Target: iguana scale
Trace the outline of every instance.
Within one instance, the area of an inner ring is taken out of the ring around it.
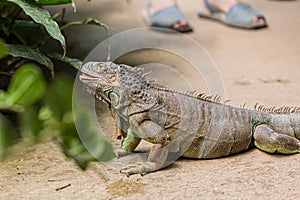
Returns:
[[[203,95],[186,94],[163,88],[158,87],[143,76],[140,69],[122,64],[119,65],[111,62],[87,62],[81,69],[82,74],[79,79],[90,89],[94,90],[97,97],[102,99],[109,104],[122,134],[124,138],[122,145],[122,150],[116,152],[118,157],[134,151],[142,139],[153,143],[146,163],[129,168],[125,167],[121,172],[127,175],[139,173],[144,174],[158,170],[166,165],[168,154],[172,152],[178,153],[184,157],[206,159],[223,157],[244,151],[254,146],[261,150],[270,153],[292,154],[300,152],[300,117],[298,108],[286,108],[265,110],[267,109],[252,110],[234,107],[217,102],[211,101]]]

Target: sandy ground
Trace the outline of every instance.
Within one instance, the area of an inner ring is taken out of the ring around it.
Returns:
[[[142,177],[138,175],[127,177],[119,173],[117,169],[94,162],[87,171],[83,172],[71,161],[66,160],[55,141],[48,140],[36,146],[21,144],[12,156],[0,164],[0,199],[171,199],[299,199],[300,169],[300,154],[290,156],[270,155],[255,149],[239,155],[213,160],[198,160],[180,159],[166,169]],[[207,51],[217,66],[223,81],[227,99],[231,100],[230,104],[238,106],[246,102],[250,107],[258,102],[264,105],[277,106],[300,106],[300,101],[300,69],[300,39],[299,35],[300,27],[300,1],[280,1],[254,0],[250,3],[265,14],[269,24],[269,28],[256,31],[248,31],[230,28],[220,24],[198,18],[196,14],[201,6],[198,0],[183,1],[179,1],[184,11],[194,24],[195,31],[186,35],[202,45]],[[112,33],[116,33],[133,28],[144,27],[140,14],[146,0],[133,0],[129,5],[125,1],[109,0],[94,0],[90,2],[78,2],[78,11],[76,15],[70,13],[68,8],[67,20],[71,20],[92,17],[99,19],[113,27]],[[84,57],[93,47],[104,39],[104,34],[99,27],[75,27],[69,30],[68,42],[73,47],[69,54]],[[185,70],[184,66],[175,63],[173,67]],[[133,54],[127,63],[133,63],[135,58]]]

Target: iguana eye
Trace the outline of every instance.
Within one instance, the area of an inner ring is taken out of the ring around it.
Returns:
[[[116,76],[111,76],[110,79],[113,83],[116,79]]]

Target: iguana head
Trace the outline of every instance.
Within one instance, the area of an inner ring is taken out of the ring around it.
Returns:
[[[149,95],[148,90],[150,86],[149,81],[147,81],[141,73],[140,69],[122,64],[120,65],[110,62],[88,62],[82,66],[81,70],[82,74],[80,77],[80,79],[90,90],[94,92],[97,98],[103,99],[107,102],[113,105],[114,107],[127,106],[133,101],[137,101],[150,102],[153,98]]]

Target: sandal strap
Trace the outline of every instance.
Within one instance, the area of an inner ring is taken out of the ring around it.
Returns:
[[[206,0],[204,1],[206,6],[209,10],[211,13],[219,13],[220,11],[215,8],[208,0]]]

